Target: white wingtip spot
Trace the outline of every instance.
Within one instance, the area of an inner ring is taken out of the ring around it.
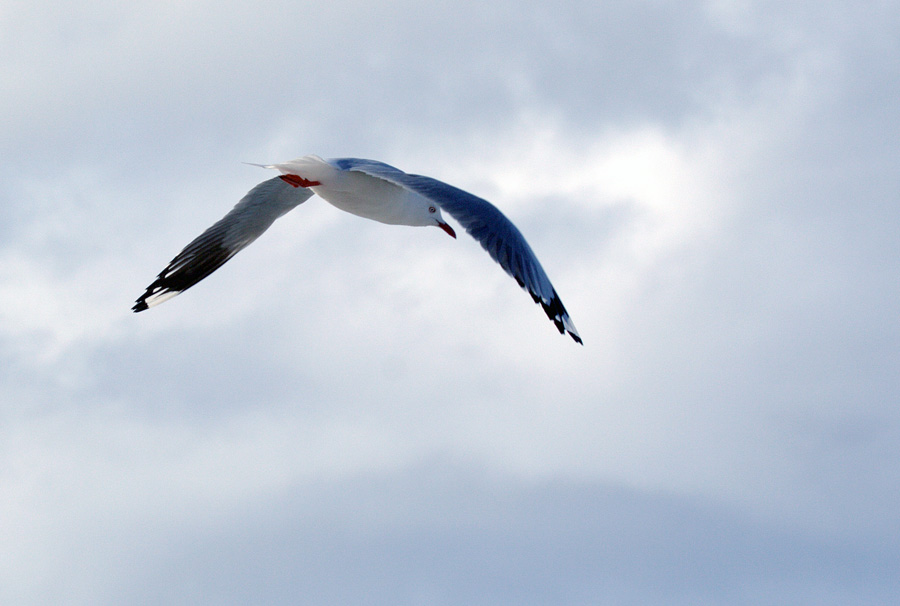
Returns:
[[[569,335],[578,343],[583,345],[583,341],[580,336],[578,332],[571,321],[568,317],[564,317],[562,320],[565,328]]]
[[[144,299],[144,303],[149,307],[153,307],[162,303],[178,295],[182,291],[165,291],[167,292],[156,293],[149,296]]]

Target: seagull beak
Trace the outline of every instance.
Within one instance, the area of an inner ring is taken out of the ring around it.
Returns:
[[[445,222],[439,221],[436,225],[443,230],[449,235],[455,239],[456,237],[456,233],[450,225]]]

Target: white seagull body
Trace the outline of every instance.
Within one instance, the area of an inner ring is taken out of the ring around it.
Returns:
[[[433,178],[406,173],[382,162],[354,158],[324,159],[312,155],[280,164],[259,166],[280,170],[282,175],[258,184],[224,217],[186,246],[158,276],[132,308],[136,312],[143,311],[183,292],[206,277],[267,230],[276,219],[304,202],[315,193],[341,210],[383,223],[416,226],[437,226],[455,238],[455,232],[442,218],[441,210],[450,214],[490,255],[539,304],[561,333],[567,333],[579,344],[582,340],[550,281],[530,247],[517,228],[494,206],[485,200]]]

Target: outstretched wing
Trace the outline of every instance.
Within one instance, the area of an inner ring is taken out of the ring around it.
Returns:
[[[313,195],[311,190],[290,185],[278,176],[258,184],[240,200],[230,212],[196,238],[179,253],[147,288],[137,300],[132,310],[138,312],[145,310],[181,293],[211,274],[242,249],[250,244],[271,226],[274,221]]]
[[[488,201],[436,179],[420,175],[408,174],[392,166],[376,161],[352,158],[332,160],[335,166],[343,170],[357,171],[386,180],[428,198],[457,220],[470,235],[475,238],[497,263],[539,304],[561,333],[567,332],[577,343],[583,343],[569,315],[532,249],[515,225],[498,209]]]

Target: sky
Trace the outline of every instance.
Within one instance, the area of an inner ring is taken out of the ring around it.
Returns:
[[[566,605],[571,604],[885,604],[900,595],[900,147],[900,2],[707,0],[418,2],[0,2],[0,603],[25,605],[204,604]],[[540,259],[584,340],[583,348],[564,336],[469,236],[367,222],[313,198],[278,221],[263,237],[189,292],[136,316],[129,307],[172,256],[270,174],[242,162],[277,163],[307,154],[371,158],[451,183],[494,202],[519,227]]]

